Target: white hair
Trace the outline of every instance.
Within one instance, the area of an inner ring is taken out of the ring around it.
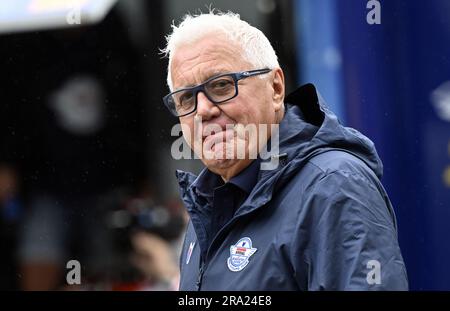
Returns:
[[[273,69],[279,67],[277,56],[272,46],[267,38],[260,30],[241,20],[239,14],[231,13],[215,12],[211,8],[209,13],[201,13],[197,15],[186,14],[179,25],[172,24],[172,33],[166,36],[167,44],[165,48],[160,51],[169,57],[167,83],[171,91],[173,91],[173,84],[171,74],[172,57],[177,48],[186,44],[191,44],[211,34],[223,33],[231,42],[235,43],[242,48],[243,58],[257,69],[268,68]]]

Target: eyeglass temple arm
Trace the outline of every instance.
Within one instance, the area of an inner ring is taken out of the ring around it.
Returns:
[[[273,69],[266,68],[264,69],[259,69],[247,71],[241,72],[238,75],[238,79],[240,79],[256,75],[267,73],[271,71]]]

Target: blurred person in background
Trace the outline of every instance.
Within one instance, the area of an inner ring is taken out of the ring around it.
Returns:
[[[382,164],[372,142],[356,130],[341,125],[334,113],[329,110],[313,85],[304,85],[285,97],[284,75],[271,44],[262,32],[239,18],[236,13],[209,13],[195,16],[187,15],[167,38],[166,52],[169,57],[167,80],[171,92],[163,100],[171,113],[179,118],[185,139],[206,167],[198,176],[187,172],[177,171],[181,197],[190,217],[180,262],[180,290],[408,290],[408,283],[405,267],[398,243],[395,214],[387,195],[381,184]],[[262,136],[261,127],[279,124],[268,136]],[[266,145],[270,145],[269,157],[259,157]],[[275,167],[263,169],[264,160],[274,161]],[[255,125],[256,131],[242,132],[247,125]],[[244,157],[237,156],[239,145],[243,150]],[[259,155],[256,159],[249,157],[255,150]],[[268,140],[277,134],[279,141]]]
[[[137,193],[131,193],[123,191],[119,191],[106,195],[100,204],[105,212],[104,217],[97,220],[99,226],[104,226],[111,235],[112,246],[110,271],[106,278],[89,279],[90,283],[85,284],[85,288],[92,289],[125,290],[174,290],[178,288],[179,273],[176,263],[182,243],[181,234],[186,225],[186,218],[185,213],[179,201],[169,201],[162,204],[155,196],[151,188],[146,187]]]

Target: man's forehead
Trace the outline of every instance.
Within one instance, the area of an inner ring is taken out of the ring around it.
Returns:
[[[194,74],[190,72],[185,73],[177,77],[176,88],[191,87],[202,83],[211,78],[222,74],[229,73],[233,70],[223,67],[219,67],[217,68],[207,68],[203,70],[200,70],[198,74]]]
[[[174,85],[181,86],[191,86],[196,85],[205,81],[210,78],[224,73],[229,73],[234,69],[229,65],[225,63],[219,63],[215,65],[205,66],[199,66],[192,68],[179,68],[175,71],[173,76],[174,80]]]
[[[181,47],[174,51],[171,71],[174,84],[177,88],[196,85],[216,75],[230,72],[240,67],[240,64],[245,62],[236,44],[225,38],[213,37],[204,37],[204,38]]]

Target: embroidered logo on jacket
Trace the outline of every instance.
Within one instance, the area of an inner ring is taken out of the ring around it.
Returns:
[[[249,258],[258,250],[252,247],[252,240],[248,237],[244,237],[239,240],[236,244],[230,247],[230,256],[227,261],[228,267],[231,271],[236,272],[240,271],[246,267],[249,262]]]

